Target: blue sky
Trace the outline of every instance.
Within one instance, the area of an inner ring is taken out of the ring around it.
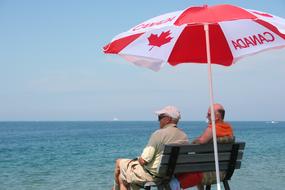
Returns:
[[[166,105],[175,105],[182,111],[182,120],[204,120],[209,103],[207,69],[205,65],[185,64],[174,67],[166,66],[159,72],[154,72],[150,70],[136,67],[117,56],[103,54],[102,47],[109,42],[114,36],[147,19],[165,13],[183,9],[192,5],[229,3],[252,9],[268,12],[285,18],[285,0],[227,1],[146,0],[142,1],[120,0],[91,1],[55,0],[44,1],[32,0],[0,0],[0,104],[0,121],[53,120],[57,121],[66,120],[111,120],[115,117],[121,120],[155,120],[154,111]],[[285,90],[284,86],[285,78],[285,48],[251,56],[243,59],[231,67],[213,66],[215,101],[223,104],[227,110],[226,120],[285,120],[284,110],[285,104]]]

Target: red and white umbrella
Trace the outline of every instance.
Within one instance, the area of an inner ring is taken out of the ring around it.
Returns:
[[[253,10],[245,9],[230,5],[219,5],[213,6],[191,7],[185,10],[165,14],[146,21],[115,37],[109,44],[104,47],[104,52],[107,53],[119,54],[127,60],[141,66],[147,67],[154,70],[159,70],[164,62],[174,66],[181,63],[207,63],[206,38],[204,28],[208,25],[210,33],[209,36],[211,60],[211,64],[218,64],[228,66],[244,56],[272,48],[276,48],[285,46],[285,20],[271,14]]]
[[[139,66],[146,67],[151,69],[157,71],[162,67],[164,63],[168,63],[173,66],[183,63],[191,63],[208,64],[209,80],[211,111],[212,121],[215,121],[214,115],[211,64],[217,64],[227,66],[231,65],[242,57],[275,48],[280,48],[285,46],[285,19],[264,12],[247,9],[231,5],[217,5],[215,6],[202,6],[190,7],[182,11],[171,12],[148,20],[116,36],[109,44],[104,47],[104,52],[111,54],[118,54],[127,60]],[[215,153],[217,183],[218,190],[220,190],[220,185],[218,157]],[[215,152],[217,151],[215,124],[213,122],[213,139]]]

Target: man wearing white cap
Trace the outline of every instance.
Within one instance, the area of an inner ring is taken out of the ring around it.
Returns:
[[[181,116],[177,108],[173,106],[167,106],[162,109],[155,112],[158,116],[158,119],[160,123],[160,129],[156,130],[151,136],[147,145],[144,149],[141,155],[138,159],[133,160],[127,159],[118,159],[116,162],[114,177],[115,177],[114,190],[127,190],[129,186],[132,189],[139,189],[139,186],[143,186],[145,182],[150,181],[156,181],[160,179],[160,177],[157,172],[157,168],[161,159],[162,154],[165,144],[177,143],[182,144],[188,144],[189,141],[187,136],[181,129],[177,128],[177,124]]]

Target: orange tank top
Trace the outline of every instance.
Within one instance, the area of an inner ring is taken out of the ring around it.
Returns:
[[[225,122],[218,122],[220,123],[216,123],[216,136],[219,137],[229,136],[233,136],[233,132],[232,128],[230,124]],[[211,124],[207,127],[212,128],[212,125]]]

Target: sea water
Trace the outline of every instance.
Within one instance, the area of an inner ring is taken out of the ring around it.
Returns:
[[[116,121],[112,122],[0,122],[0,190],[110,190],[113,182],[113,171],[116,158],[133,158],[139,155],[146,144],[151,133],[157,129],[159,125],[158,122],[129,122]],[[236,170],[230,182],[231,189],[236,190],[266,190],[283,189],[285,186],[285,122],[231,122],[234,128],[235,135],[238,141],[245,141],[246,145],[241,169]],[[206,122],[180,122],[179,127],[183,129],[188,135],[191,141],[205,129]]]

